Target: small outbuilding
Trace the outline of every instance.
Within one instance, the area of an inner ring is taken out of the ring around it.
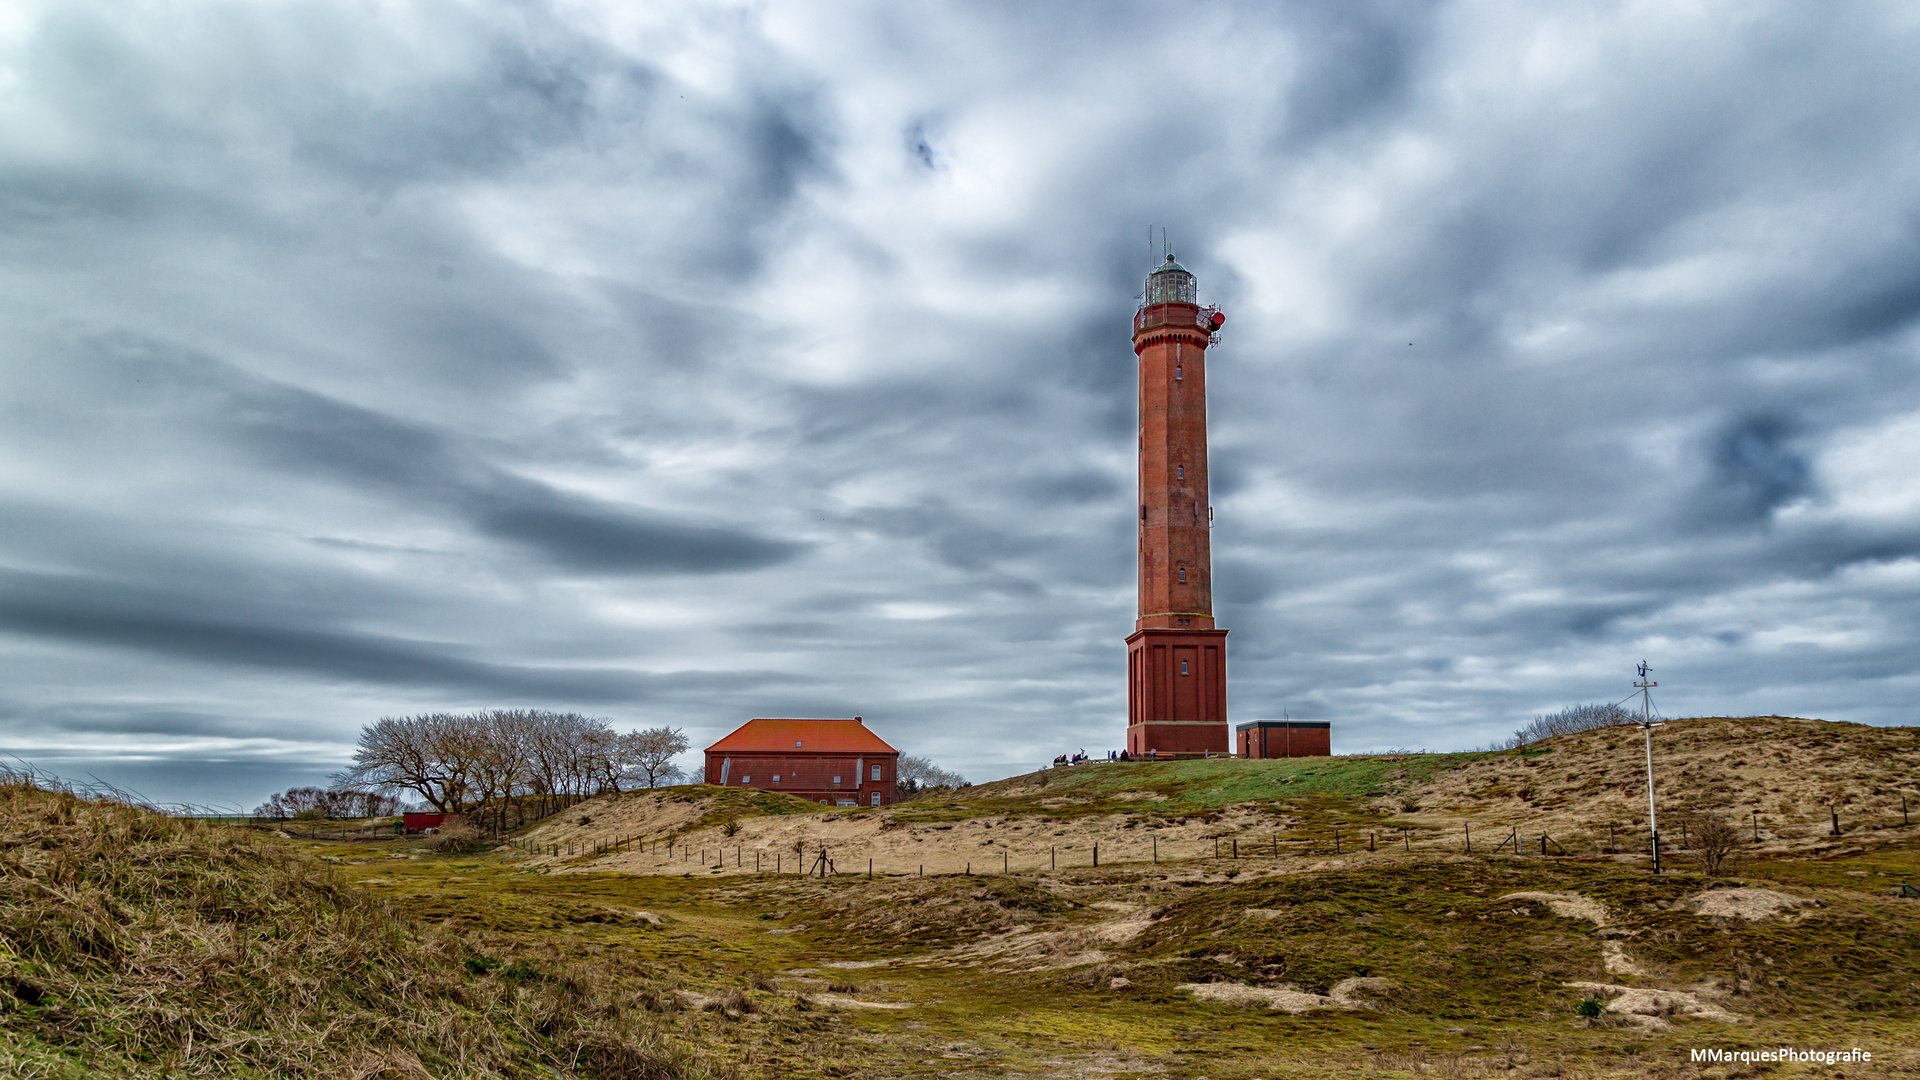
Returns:
[[[887,805],[894,801],[899,753],[865,726],[862,717],[847,719],[752,719],[705,750],[705,783],[721,786],[743,786],[782,791],[822,804],[842,807]]]
[[[1271,759],[1330,755],[1330,721],[1260,720],[1236,724],[1236,749],[1238,758]]]

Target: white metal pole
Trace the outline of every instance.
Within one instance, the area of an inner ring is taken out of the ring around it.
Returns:
[[[1643,729],[1645,736],[1650,831],[1654,872],[1658,875],[1661,871],[1653,765],[1651,750],[1650,688],[1658,684],[1647,680],[1647,667],[1644,661],[1639,665],[1640,682],[1634,684],[1643,692]]]

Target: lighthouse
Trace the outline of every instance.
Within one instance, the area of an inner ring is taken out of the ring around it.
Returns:
[[[1139,364],[1138,615],[1134,632],[1127,638],[1129,702],[1127,746],[1131,756],[1182,757],[1232,753],[1226,710],[1226,630],[1214,626],[1209,536],[1214,516],[1209,502],[1206,412],[1206,353],[1225,317],[1216,309],[1199,307],[1194,276],[1171,256],[1148,276],[1142,302],[1134,317],[1132,340]]]

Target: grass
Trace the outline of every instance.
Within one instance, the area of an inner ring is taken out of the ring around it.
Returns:
[[[1167,862],[1003,874],[815,878],[765,875],[550,873],[504,852],[440,854],[424,842],[336,843],[285,841],[17,786],[0,790],[0,1005],[0,1075],[694,1077],[1150,1076],[1228,1080],[1349,1076],[1729,1076],[1686,1064],[1691,1045],[1870,1047],[1878,1076],[1920,1069],[1920,903],[1886,896],[1920,857],[1911,831],[1849,834],[1850,849],[1779,855],[1735,870],[1742,882],[1819,898],[1802,916],[1750,923],[1692,915],[1681,901],[1716,883],[1683,866],[1659,877],[1629,860],[1488,853],[1459,854],[1450,834],[1429,836],[1427,851],[1363,850],[1395,799],[1489,754],[1075,766],[916,801],[891,812],[925,821],[1127,813],[1143,820],[1202,819],[1248,857],[1211,859],[1193,842]],[[1579,1018],[1580,981],[1697,991],[1745,1019],[1735,1025],[1674,1017],[1642,1029],[1612,1014]],[[1355,977],[1386,980],[1362,993],[1371,1008],[1288,1012],[1195,999],[1192,984],[1222,983],[1323,993]],[[679,790],[706,823],[822,809],[783,794],[697,786]],[[1607,906],[1611,939],[1537,901],[1502,898],[1530,891],[1575,892]],[[1625,948],[1643,974],[1608,972],[1607,943]],[[1561,747],[1539,767],[1579,769]]]
[[[1259,761],[1225,758],[1156,762],[1101,762],[1047,770],[950,792],[935,793],[904,805],[893,813],[904,822],[938,822],[990,815],[1076,817],[1097,814],[1140,812],[1149,800],[1157,812],[1169,815],[1203,814],[1238,805],[1271,803],[1311,796],[1369,798],[1393,794],[1445,772],[1493,756],[1485,751],[1464,753],[1355,756]]]
[[[682,1031],[713,1055],[731,1052],[744,1075],[790,1077],[1048,1074],[1239,1077],[1367,1075],[1674,1075],[1689,1046],[1735,1038],[1742,1045],[1871,1045],[1880,1063],[1913,1043],[1920,1012],[1919,904],[1874,895],[1847,872],[1902,860],[1897,849],[1819,864],[1833,886],[1801,883],[1802,862],[1765,862],[1743,871],[1751,885],[1819,889],[1823,905],[1812,919],[1748,924],[1691,916],[1676,903],[1710,884],[1690,871],[1657,876],[1610,861],[1493,855],[1378,858],[1312,871],[1300,859],[1226,860],[1011,876],[729,878],[527,873],[492,859],[388,859],[369,846],[342,868],[417,918],[463,928],[478,940],[564,958],[618,953],[690,1003]],[[1586,993],[1564,983],[1624,981],[1644,986],[1720,986],[1726,1007],[1748,1018],[1737,1027],[1675,1019],[1670,1030],[1645,1030],[1573,1015]],[[1320,993],[1352,977],[1386,978],[1370,1010],[1289,1013],[1195,1001],[1186,983],[1288,984]],[[1541,902],[1500,899],[1513,891],[1577,892],[1605,903],[1647,977],[1608,974],[1591,924],[1553,914]],[[1153,920],[1132,940],[1103,940],[1099,929],[1131,909]],[[820,1004],[843,996],[907,1009],[849,1008]]]
[[[518,979],[464,965],[474,946],[465,937],[397,917],[373,895],[351,887],[321,861],[260,835],[22,783],[0,785],[0,1045],[0,1074],[23,1077],[553,1077],[697,1077],[713,1073],[646,1006],[646,979],[604,964],[526,960]]]

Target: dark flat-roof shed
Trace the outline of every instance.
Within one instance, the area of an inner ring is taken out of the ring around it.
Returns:
[[[1256,759],[1272,759],[1315,756],[1330,756],[1330,721],[1258,720],[1235,725],[1237,757]]]

